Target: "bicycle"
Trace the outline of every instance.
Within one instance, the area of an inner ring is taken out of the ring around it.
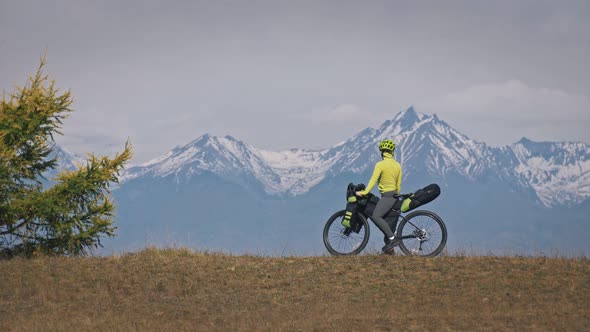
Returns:
[[[434,257],[440,254],[446,245],[447,237],[447,231],[446,226],[441,218],[433,212],[426,210],[413,211],[404,217],[400,211],[393,210],[389,213],[398,213],[400,221],[395,233],[401,240],[399,247],[404,254],[425,257]],[[365,248],[369,241],[370,231],[367,213],[362,209],[356,212],[355,223],[346,228],[342,223],[346,210],[342,210],[335,213],[329,218],[324,227],[323,236],[324,243],[328,251],[333,255],[357,255]],[[394,196],[399,199],[409,198],[413,194],[404,194]]]

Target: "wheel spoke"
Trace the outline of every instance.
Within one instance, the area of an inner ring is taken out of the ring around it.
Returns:
[[[334,255],[343,255],[358,254],[367,244],[369,236],[369,229],[367,229],[367,222],[363,216],[359,216],[361,224],[362,225],[357,234],[349,228],[344,227],[341,223],[344,217],[345,210],[343,210],[334,214],[328,221],[324,227],[324,243],[329,252]]]
[[[437,255],[446,241],[446,235],[442,226],[437,219],[436,219],[429,214],[419,214],[421,213],[413,215],[404,222],[402,222],[401,236],[406,236],[419,235],[415,238],[402,239],[402,251],[415,255],[424,256]]]
[[[343,230],[344,232],[344,227],[340,226],[336,226],[337,231],[337,235],[335,237],[334,241],[331,241],[335,250],[340,253],[346,254],[355,250],[362,242],[364,233],[362,235],[351,232],[348,236],[344,235]]]

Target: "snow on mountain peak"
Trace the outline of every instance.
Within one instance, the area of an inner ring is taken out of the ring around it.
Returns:
[[[402,123],[407,124],[409,124],[422,121],[426,118],[432,116],[421,113],[416,112],[413,106],[411,106],[408,108],[400,112],[391,120],[389,121]]]
[[[393,136],[397,135],[401,133],[409,130],[418,126],[425,121],[430,121],[433,119],[433,115],[428,115],[421,113],[416,112],[412,105],[409,108],[405,110],[398,113],[392,120],[388,120],[380,126],[378,130]]]
[[[54,145],[53,150],[49,157],[55,156],[58,160],[58,164],[60,169],[72,169],[76,168],[76,165],[81,165],[86,161],[81,156],[74,153],[58,145]]]
[[[259,149],[257,152],[262,159],[268,164],[279,177],[279,182],[273,184],[276,191],[296,195],[306,192],[321,181],[332,164],[331,160],[323,158],[325,151],[291,149],[277,152]],[[266,184],[272,184],[266,179],[259,179]]]
[[[523,138],[516,143],[510,146],[516,160],[515,172],[520,181],[530,185],[535,191],[541,202],[547,206],[579,204],[590,197],[590,149],[587,144],[578,142],[536,142]]]
[[[491,172],[500,178],[517,183],[524,188],[531,188],[536,192],[540,202],[548,207],[557,204],[576,204],[590,198],[590,150],[585,143],[566,143],[534,142],[525,138],[510,146],[499,148],[490,147],[467,137],[436,116],[419,113],[411,107],[384,123],[376,129],[367,128],[345,141],[323,150],[294,149],[279,151],[270,151],[253,147],[228,135],[223,137],[203,135],[184,146],[176,147],[165,155],[126,171],[121,178],[122,182],[146,175],[162,177],[174,175],[176,180],[189,179],[194,175],[206,171],[228,178],[247,179],[259,182],[269,194],[299,195],[308,191],[327,177],[345,173],[360,173],[369,170],[380,157],[377,148],[379,142],[384,139],[392,139],[397,144],[395,157],[402,165],[405,177],[425,171],[433,175],[444,177],[448,174],[455,173],[474,181],[485,172]]]

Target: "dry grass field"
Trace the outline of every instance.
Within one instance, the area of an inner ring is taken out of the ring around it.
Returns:
[[[276,258],[197,253],[186,250],[150,250],[114,257],[68,258],[48,257],[0,261],[0,331],[78,331],[213,330],[314,331],[483,330],[556,330],[577,331],[590,330],[590,262],[586,259],[497,257],[444,257],[433,259],[391,256],[325,257],[290,257]]]

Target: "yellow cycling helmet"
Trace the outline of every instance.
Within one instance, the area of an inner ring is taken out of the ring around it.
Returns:
[[[393,141],[389,140],[384,140],[380,142],[379,147],[379,151],[384,151],[393,152],[393,151],[395,148],[395,144]]]

